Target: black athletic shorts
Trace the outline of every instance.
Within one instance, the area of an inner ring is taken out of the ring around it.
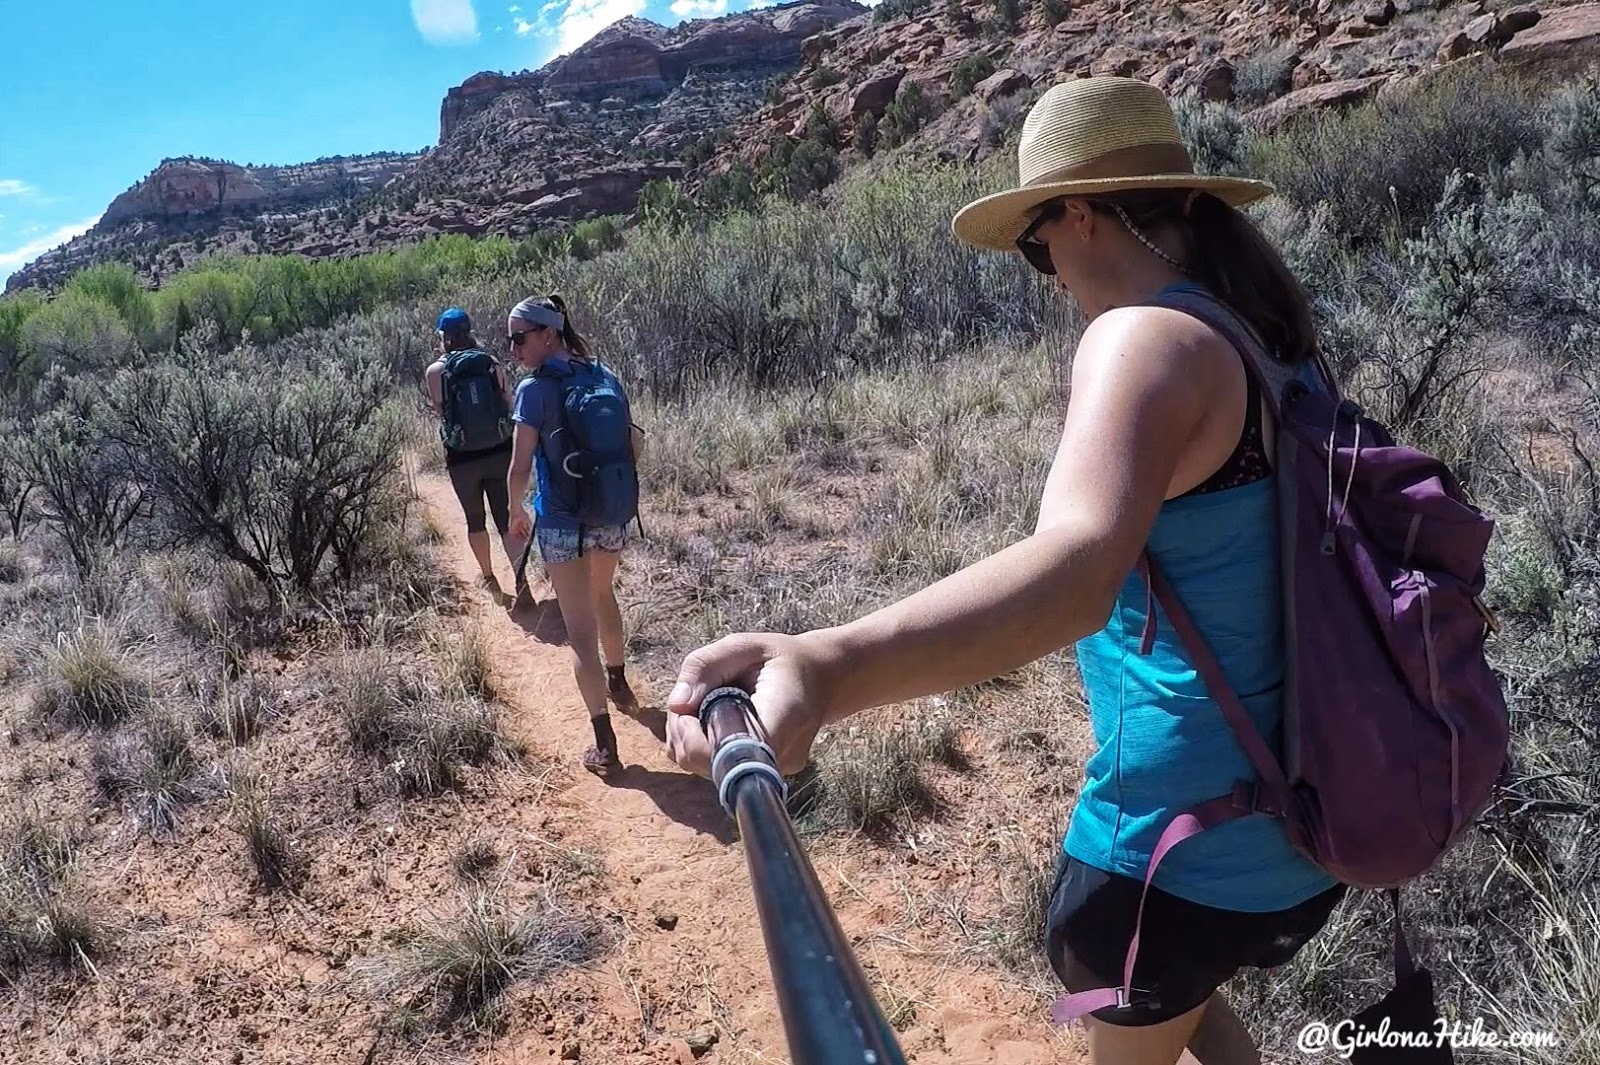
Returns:
[[[1225,910],[1197,904],[1151,887],[1146,902],[1132,984],[1131,1005],[1098,1010],[1090,1016],[1116,1026],[1145,1026],[1173,1019],[1203,1004],[1212,994],[1243,968],[1272,968],[1288,962],[1324,925],[1347,889],[1339,885],[1284,911],[1255,913]],[[1138,914],[1143,881],[1093,868],[1062,853],[1048,907],[1045,933],[1049,959],[1059,979],[1070,992],[1121,986],[1126,955]]]
[[[512,452],[510,442],[494,449],[465,456],[447,454],[447,470],[464,515],[469,533],[486,531],[488,515],[492,515],[497,529],[503,536],[509,530],[509,517],[507,480]]]

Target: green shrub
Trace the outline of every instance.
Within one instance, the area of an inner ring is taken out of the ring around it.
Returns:
[[[148,487],[171,543],[203,546],[242,565],[264,583],[312,591],[323,577],[344,582],[369,558],[377,531],[395,518],[401,491],[400,464],[403,430],[397,410],[387,401],[389,386],[383,375],[370,366],[350,365],[306,351],[308,367],[287,366],[263,376],[250,353],[215,361],[188,347],[182,361],[121,375],[108,390],[105,436],[121,445],[124,474]]]
[[[809,136],[797,144],[783,139],[763,160],[757,178],[757,186],[765,192],[774,193],[797,201],[807,199],[833,182],[838,175],[837,152],[820,141]]]
[[[1412,236],[1429,217],[1453,171],[1460,170],[1487,175],[1507,166],[1519,154],[1537,147],[1541,136],[1540,121],[1525,85],[1504,76],[1449,72],[1435,76],[1424,88],[1381,99],[1342,114],[1325,114],[1297,123],[1275,137],[1257,140],[1252,165],[1292,202],[1305,209],[1326,202],[1335,229],[1357,243],[1373,241],[1388,231]]]
[[[931,107],[917,83],[903,84],[895,98],[887,107],[880,125],[883,145],[888,148],[898,147],[913,137],[932,116]]]
[[[150,344],[154,338],[155,313],[150,294],[131,268],[121,263],[103,263],[80,270],[66,283],[65,292],[78,293],[114,309],[121,318],[131,337],[140,344]]]
[[[916,17],[931,6],[931,0],[883,0],[873,8],[873,22],[878,25],[900,17],[909,18]]]
[[[45,303],[43,296],[35,290],[24,290],[10,295],[0,296],[0,390],[10,392],[17,374],[21,372],[26,352],[24,341],[24,325]]]
[[[23,478],[36,492],[40,517],[67,548],[80,573],[88,573],[103,559],[117,551],[129,538],[134,523],[146,512],[150,500],[144,487],[130,476],[112,449],[104,447],[105,417],[94,388],[86,381],[68,389],[61,405],[34,418],[17,446],[15,457]]]
[[[813,89],[824,89],[841,83],[844,79],[844,74],[829,66],[825,64],[818,66],[812,74],[810,79],[810,84]]]
[[[645,225],[660,228],[675,229],[687,224],[693,214],[693,204],[677,183],[667,179],[658,179],[645,185],[640,194],[638,206],[639,214]]]
[[[1071,15],[1072,9],[1070,0],[1041,0],[1040,7],[1047,27],[1054,28]]]
[[[1023,0],[993,0],[994,10],[987,27],[990,33],[997,36],[1009,35],[1016,32],[1023,13]]]
[[[980,53],[963,58],[952,72],[950,80],[950,89],[955,98],[960,99],[970,94],[974,87],[995,72],[995,64],[989,56]]]
[[[1173,109],[1183,138],[1190,151],[1196,171],[1208,174],[1242,174],[1250,148],[1249,131],[1236,111],[1225,104],[1200,100],[1189,95],[1179,100]]]
[[[1234,85],[1235,98],[1245,107],[1257,106],[1291,90],[1294,68],[1298,61],[1298,55],[1291,46],[1285,45],[1247,59],[1238,67]]]
[[[136,350],[136,338],[115,308],[82,291],[68,291],[33,311],[21,325],[21,358],[5,384],[24,395],[29,395],[52,367],[67,373],[94,371],[126,364]]]

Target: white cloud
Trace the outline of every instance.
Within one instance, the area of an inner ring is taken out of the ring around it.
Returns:
[[[681,18],[713,18],[725,13],[728,5],[726,0],[675,0],[670,6],[671,12]]]
[[[87,231],[99,221],[99,214],[84,221],[70,224],[11,251],[0,252],[0,283],[19,269],[45,253],[65,243]]]
[[[626,17],[641,15],[647,6],[646,0],[571,0],[557,23],[557,54],[568,54],[589,40],[609,25]]]
[[[0,197],[16,197],[33,195],[37,190],[23,181],[15,179],[0,179]]]
[[[478,34],[476,14],[472,0],[410,0],[414,24],[424,40],[433,45],[445,45],[467,43],[477,40]]]
[[[512,14],[518,14],[521,10],[520,5],[514,4],[509,7],[508,12]]]
[[[539,9],[537,17],[531,20],[519,17],[514,20],[514,30],[519,37],[555,38],[555,46],[549,58],[570,54],[608,26],[627,17],[643,15],[651,0],[548,0]],[[683,11],[693,12],[698,18],[726,11],[728,0],[673,0],[673,10],[681,15]]]

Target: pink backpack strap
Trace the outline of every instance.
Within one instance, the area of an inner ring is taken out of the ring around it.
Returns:
[[[1210,800],[1174,818],[1158,841],[1147,869],[1133,935],[1125,959],[1121,986],[1082,991],[1062,996],[1052,1005],[1051,1016],[1059,1024],[1065,1025],[1087,1014],[1109,1007],[1123,1007],[1133,1001],[1133,973],[1139,946],[1145,902],[1158,867],[1168,852],[1179,843],[1208,829],[1253,813],[1249,797],[1237,788],[1235,793]]]
[[[1257,730],[1226,678],[1225,674],[1163,573],[1147,551],[1139,558],[1138,567],[1155,599],[1161,605],[1213,700],[1221,711],[1260,777],[1272,806],[1281,812],[1290,810],[1290,789],[1278,759]],[[1146,634],[1141,646],[1149,646],[1155,614],[1151,609],[1147,614]]]

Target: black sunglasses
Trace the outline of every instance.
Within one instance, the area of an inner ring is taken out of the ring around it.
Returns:
[[[513,332],[509,333],[506,338],[509,344],[513,347],[519,347],[528,335],[542,331],[548,327],[542,324],[534,325],[526,330]]]
[[[1064,205],[1061,200],[1046,202],[1032,221],[1016,239],[1015,244],[1018,250],[1033,268],[1043,274],[1052,276],[1057,273],[1047,244],[1037,239],[1036,234],[1041,227],[1062,217],[1064,213]]]

